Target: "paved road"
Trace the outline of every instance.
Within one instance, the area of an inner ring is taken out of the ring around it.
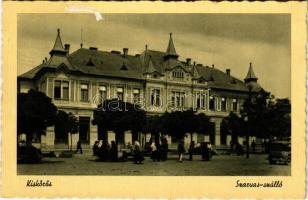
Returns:
[[[44,162],[40,164],[17,164],[17,171],[18,175],[134,175],[132,176],[139,175],[178,176],[200,176],[247,176],[277,176],[275,175],[286,176],[291,175],[291,169],[290,165],[270,165],[265,155],[251,155],[250,159],[246,160],[245,156],[227,155],[218,155],[213,157],[211,161],[201,161],[200,156],[194,156],[194,161],[190,161],[186,160],[182,163],[177,162],[176,155],[169,155],[169,160],[162,162],[154,162],[147,157],[143,164],[134,164],[132,161],[115,163],[107,162],[99,162],[95,161],[96,158],[90,155],[83,155],[77,154],[72,158],[44,158]]]

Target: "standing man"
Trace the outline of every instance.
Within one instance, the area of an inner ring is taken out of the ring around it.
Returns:
[[[191,141],[189,149],[189,160],[192,161],[193,159],[193,155],[195,146],[195,142],[193,141]]]
[[[76,152],[77,154],[79,150],[81,154],[83,153],[81,145],[81,141],[79,140],[77,143],[77,148]]]
[[[183,162],[183,153],[185,153],[184,141],[182,139],[179,143],[178,148],[178,152],[179,158],[178,162]]]

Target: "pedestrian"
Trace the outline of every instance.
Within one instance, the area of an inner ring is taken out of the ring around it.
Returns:
[[[142,163],[144,159],[143,155],[142,154],[140,144],[138,141],[135,141],[134,146],[134,163],[137,164],[142,164]]]
[[[162,151],[160,142],[159,140],[156,144],[155,142],[156,150],[157,148],[156,159],[157,161],[161,161],[162,157]]]
[[[157,149],[155,143],[156,142],[152,142],[151,147],[150,145],[151,151],[151,158],[153,161],[157,161]]]
[[[77,154],[79,150],[81,155],[83,153],[80,139],[77,143],[77,148],[76,152]]]
[[[193,159],[193,155],[195,147],[195,142],[193,141],[191,141],[189,149],[189,160],[192,161]]]
[[[183,162],[183,153],[185,153],[184,141],[182,139],[179,143],[178,147],[178,151],[179,161],[178,159],[179,162]]]
[[[119,161],[118,160],[118,153],[117,146],[114,140],[113,142],[112,140],[111,144],[110,153],[109,155],[110,161],[115,162]]]
[[[162,161],[166,161],[167,160],[168,148],[168,142],[166,138],[167,137],[163,137],[161,143],[162,159],[161,157]]]
[[[98,156],[99,146],[98,147],[99,141],[95,141],[94,145],[93,146],[93,156]]]
[[[252,149],[253,153],[255,150],[256,144],[254,140],[253,140],[251,144]]]
[[[107,140],[104,140],[102,143],[101,148],[100,146],[100,151],[99,156],[102,161],[108,161],[110,158],[110,145],[109,145]]]

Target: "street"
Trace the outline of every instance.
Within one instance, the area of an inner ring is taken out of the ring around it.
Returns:
[[[211,161],[201,161],[200,155],[195,155],[193,161],[188,161],[188,155],[183,156],[185,159],[183,163],[177,162],[177,155],[174,154],[168,155],[168,160],[164,162],[153,162],[149,157],[145,157],[144,164],[135,164],[131,161],[113,163],[115,162],[104,162],[96,161],[96,157],[89,154],[76,154],[71,158],[44,158],[42,164],[17,164],[17,171],[18,175],[121,175],[136,176],[140,175],[159,176],[291,176],[291,164],[287,165],[278,164],[274,165],[270,165],[265,154],[252,154],[248,160],[245,156],[227,155],[217,155],[213,156]]]

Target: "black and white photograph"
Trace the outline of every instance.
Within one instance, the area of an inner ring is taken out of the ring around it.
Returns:
[[[94,14],[82,13],[18,13],[17,18],[17,143],[17,175],[44,175],[139,176],[291,176],[292,157],[291,152],[291,101],[291,14],[285,14],[161,13],[106,13],[97,18]]]

